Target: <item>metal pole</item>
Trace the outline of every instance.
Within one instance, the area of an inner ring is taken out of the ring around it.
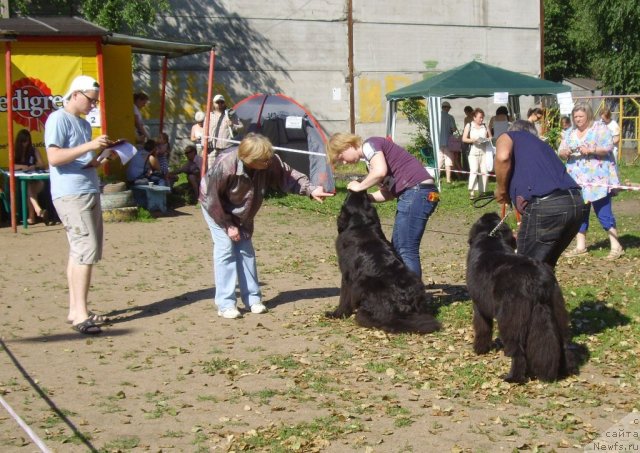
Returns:
[[[12,104],[13,94],[11,69],[12,65],[11,60],[11,44],[5,41],[5,81],[7,105],[7,135],[8,147],[9,169],[11,224],[14,233],[17,233],[16,210],[16,197],[15,172],[15,153],[13,135],[13,111]]]
[[[163,60],[162,73],[161,89],[160,108],[159,133],[160,136],[163,132],[164,120],[164,115],[166,92],[167,71],[168,61],[168,57],[165,55]]]
[[[544,50],[544,18],[545,14],[544,9],[544,0],[539,0],[540,16],[540,74],[540,78],[543,79],[545,78],[545,71]]]
[[[348,74],[349,94],[350,132],[355,134],[355,102],[354,69],[354,54],[353,31],[353,9],[352,0],[347,0],[347,20],[348,54]]]
[[[209,72],[207,94],[207,100],[204,126],[203,143],[201,177],[204,175],[208,166],[207,159],[209,135],[209,126],[211,107],[212,94],[214,82],[215,49],[216,48],[211,48],[210,55]]]
[[[99,99],[102,101],[99,103],[100,117],[100,126],[101,134],[108,134],[108,122],[106,114],[107,108],[107,102],[105,94],[104,77],[104,64],[102,48],[102,44],[100,40],[96,40],[96,56],[98,72],[99,86],[100,84],[99,93]],[[107,160],[101,167],[102,172],[107,176],[110,174],[110,162]]]

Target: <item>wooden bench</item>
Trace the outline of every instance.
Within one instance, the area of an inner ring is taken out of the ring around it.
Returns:
[[[150,185],[134,185],[131,186],[136,204],[150,211],[158,210],[164,213],[167,211],[166,201],[166,197],[169,192],[171,192],[171,188],[166,186]]]

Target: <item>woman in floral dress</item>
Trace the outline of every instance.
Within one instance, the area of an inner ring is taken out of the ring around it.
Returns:
[[[592,108],[587,103],[577,103],[572,111],[574,127],[565,132],[559,149],[559,156],[567,161],[567,171],[582,188],[583,199],[592,206],[601,225],[608,234],[610,245],[610,252],[606,259],[613,260],[623,255],[624,251],[619,241],[616,226],[616,221],[612,209],[612,187],[619,184],[617,169],[612,151],[614,146],[612,136],[606,125],[600,122],[594,122],[594,116]],[[589,223],[589,210],[576,237],[576,248],[564,255],[569,256],[577,256],[587,253],[586,242],[586,234]]]

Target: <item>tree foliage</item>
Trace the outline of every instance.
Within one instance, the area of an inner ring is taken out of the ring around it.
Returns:
[[[630,94],[640,92],[640,40],[634,38],[640,28],[640,10],[636,0],[610,0],[606,2],[599,0],[544,0],[545,15],[544,20],[545,35],[544,39],[545,75],[548,79],[557,81],[569,77],[591,77],[601,81],[605,90],[618,94]]]
[[[64,15],[71,16],[78,15],[111,31],[118,32],[130,32],[140,35],[144,35],[146,31],[150,30],[156,22],[157,14],[169,10],[170,6],[168,0],[10,0],[10,9],[12,16],[19,15]]]
[[[609,88],[616,94],[640,93],[640,41],[637,36],[640,29],[640,11],[637,0],[611,0],[604,2],[593,0],[581,0],[584,15],[588,10],[591,24],[590,33],[594,48],[594,57],[592,61],[594,71],[605,84]]]
[[[560,82],[566,74],[574,72],[571,67],[573,60],[571,57],[571,47],[568,45],[569,41],[569,25],[571,18],[566,4],[563,8],[557,0],[545,0],[544,23],[544,62],[545,60],[544,75],[545,79]]]
[[[168,0],[84,0],[82,10],[86,18],[110,30],[119,30],[126,28],[135,33],[142,34],[152,26],[156,21],[156,17],[159,12],[167,11],[169,8]]]
[[[433,153],[433,147],[430,138],[428,109],[427,109],[424,100],[412,99],[407,99],[399,102],[398,107],[398,111],[406,116],[409,123],[415,125],[417,130],[415,133],[410,134],[411,141],[406,147],[409,152],[420,160],[424,160],[423,148],[428,153]]]

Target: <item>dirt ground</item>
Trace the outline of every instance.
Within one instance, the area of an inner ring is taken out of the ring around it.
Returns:
[[[471,352],[472,331],[469,318],[463,316],[433,336],[390,336],[356,327],[352,320],[326,321],[322,313],[337,304],[340,280],[334,252],[335,219],[281,207],[265,207],[258,216],[255,240],[264,300],[270,311],[263,315],[245,314],[239,321],[218,318],[213,303],[211,239],[198,208],[187,205],[152,223],[107,223],[104,260],[95,267],[89,307],[112,318],[99,337],[76,334],[65,321],[68,306],[65,274],[67,243],[61,226],[36,225],[15,234],[7,227],[0,228],[1,306],[0,394],[53,451],[273,451],[382,452],[558,450],[581,451],[580,442],[612,425],[637,405],[637,390],[621,383],[617,376],[587,363],[579,376],[556,384],[531,383],[515,387],[500,381],[509,364],[500,352],[479,358]],[[465,238],[472,218],[444,218],[436,213],[430,221],[423,247],[424,276],[430,292],[464,314],[470,313],[464,283]],[[0,409],[0,451],[31,452],[38,450],[4,409]],[[495,370],[495,377],[476,383],[478,366]],[[638,259],[614,264],[637,273]],[[468,384],[459,377],[463,371],[469,373]],[[637,202],[628,209],[640,212]]]

